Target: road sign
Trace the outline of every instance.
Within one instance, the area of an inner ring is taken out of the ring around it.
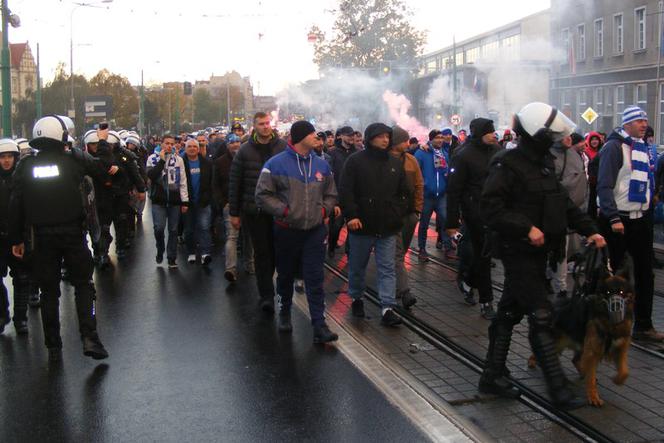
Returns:
[[[453,114],[450,119],[450,123],[455,126],[457,126],[461,125],[462,120],[460,115],[456,114]]]
[[[112,97],[108,96],[89,96],[85,98],[84,106],[85,112],[85,118],[94,118],[107,119],[111,118],[112,112]]]
[[[588,124],[592,124],[599,116],[592,108],[593,107],[588,107],[581,115],[581,116]]]

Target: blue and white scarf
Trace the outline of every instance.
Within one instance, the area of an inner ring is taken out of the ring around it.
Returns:
[[[648,146],[640,139],[633,140],[623,129],[619,129],[619,135],[624,138],[624,143],[630,146],[631,154],[631,175],[629,184],[628,201],[638,203],[647,203],[648,199],[647,193],[650,190],[651,195],[654,189],[654,176],[651,169],[651,156],[649,155]]]

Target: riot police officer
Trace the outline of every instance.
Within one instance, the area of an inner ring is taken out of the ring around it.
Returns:
[[[38,152],[21,160],[14,174],[14,189],[11,196],[9,232],[13,255],[20,258],[25,254],[24,226],[30,226],[34,237],[33,266],[42,294],[41,314],[46,346],[49,352],[49,361],[60,361],[62,342],[60,335],[59,306],[60,286],[60,268],[63,260],[70,273],[71,282],[75,289],[75,300],[84,355],[97,359],[103,359],[109,356],[98,336],[95,313],[95,291],[91,280],[93,269],[92,257],[86,243],[84,220],[86,216],[81,186],[85,174],[94,177],[106,174],[109,166],[75,148],[65,152],[69,131],[62,117],[55,115],[49,115],[38,120],[33,129],[33,138],[30,143]]]
[[[530,345],[544,374],[551,400],[559,407],[569,409],[583,405],[571,389],[560,364],[552,333],[552,307],[545,288],[546,253],[557,248],[565,238],[568,227],[575,229],[598,247],[603,247],[605,242],[591,218],[575,206],[556,177],[553,159],[548,150],[553,143],[572,133],[576,125],[550,105],[536,102],[526,105],[515,117],[515,130],[522,140],[518,148],[500,152],[493,158],[481,198],[482,217],[492,231],[492,243],[495,255],[502,260],[505,270],[504,290],[496,316],[489,328],[489,346],[486,366],[479,383],[479,391],[507,397],[517,397],[520,393],[507,379],[505,366],[514,324],[518,324],[524,315],[528,316]]]
[[[19,158],[19,147],[13,139],[0,139],[0,333],[4,331],[5,325],[9,323],[9,302],[7,289],[1,279],[6,276],[9,266],[14,290],[13,305],[14,315],[13,320],[17,335],[28,334],[27,314],[30,291],[29,268],[23,261],[13,257],[8,239],[9,202],[13,186],[13,173]]]

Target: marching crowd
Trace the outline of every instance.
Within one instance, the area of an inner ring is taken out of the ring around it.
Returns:
[[[403,321],[394,309],[399,302],[406,310],[418,303],[403,262],[417,230],[417,261],[428,263],[427,237],[434,212],[435,246],[447,261],[458,264],[458,287],[467,305],[480,304],[480,316],[491,321],[488,364],[480,386],[489,391],[512,395],[502,376],[512,328],[524,315],[529,315],[533,349],[545,349],[552,306],[538,284],[561,297],[567,297],[567,260],[586,243],[608,244],[611,267],[616,271],[629,253],[633,261],[636,295],[634,340],[664,341],[651,322],[654,285],[653,216],[661,193],[664,175],[645,112],[636,106],[625,109],[621,126],[607,136],[596,132],[578,135],[569,119],[547,104],[531,103],[516,114],[514,127],[499,136],[492,120],[479,117],[470,122],[468,134],[448,128],[432,129],[423,144],[400,127],[373,122],[361,133],[346,125],[333,131],[318,131],[309,121],[296,121],[285,135],[273,130],[268,113],[256,113],[249,133],[236,123],[227,135],[215,130],[144,138],[133,131],[113,131],[104,123],[75,140],[73,123],[64,116],[47,116],[36,122],[32,140],[0,139],[0,218],[3,276],[10,269],[14,287],[13,322],[18,334],[27,334],[27,305],[41,305],[43,327],[50,358],[57,359],[61,348],[58,301],[60,276],[74,285],[84,354],[100,359],[108,356],[96,332],[92,270],[95,265],[100,273],[110,265],[109,248],[114,239],[117,260],[126,259],[149,197],[158,265],[166,258],[169,269],[177,267],[178,248],[185,248],[188,265],[212,266],[212,244],[224,244],[224,277],[230,284],[247,275],[256,280],[262,311],[277,314],[279,331],[292,331],[290,311],[294,289],[306,292],[315,344],[339,339],[325,324],[324,260],[335,257],[343,229],[353,317],[365,317],[363,301],[368,263],[373,251],[376,264],[376,285],[382,309],[381,324],[394,328]],[[500,258],[505,266],[505,292],[496,311],[492,290],[492,258]],[[0,332],[11,322],[8,293],[3,284],[0,296]],[[520,274],[532,267],[533,275]]]

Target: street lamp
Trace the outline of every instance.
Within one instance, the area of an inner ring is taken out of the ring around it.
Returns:
[[[11,87],[10,56],[8,34],[8,24],[15,28],[20,27],[20,21],[19,17],[11,12],[8,7],[7,0],[1,0],[2,24],[2,50],[0,55],[1,69],[2,103],[2,120],[3,136],[8,137],[12,137],[11,118]]]
[[[68,115],[71,119],[75,118],[75,109],[74,88],[73,65],[73,16],[75,11],[80,7],[94,7],[99,8],[101,4],[105,4],[112,3],[114,0],[102,0],[98,2],[89,3],[85,3],[75,2],[70,14],[70,103]]]

